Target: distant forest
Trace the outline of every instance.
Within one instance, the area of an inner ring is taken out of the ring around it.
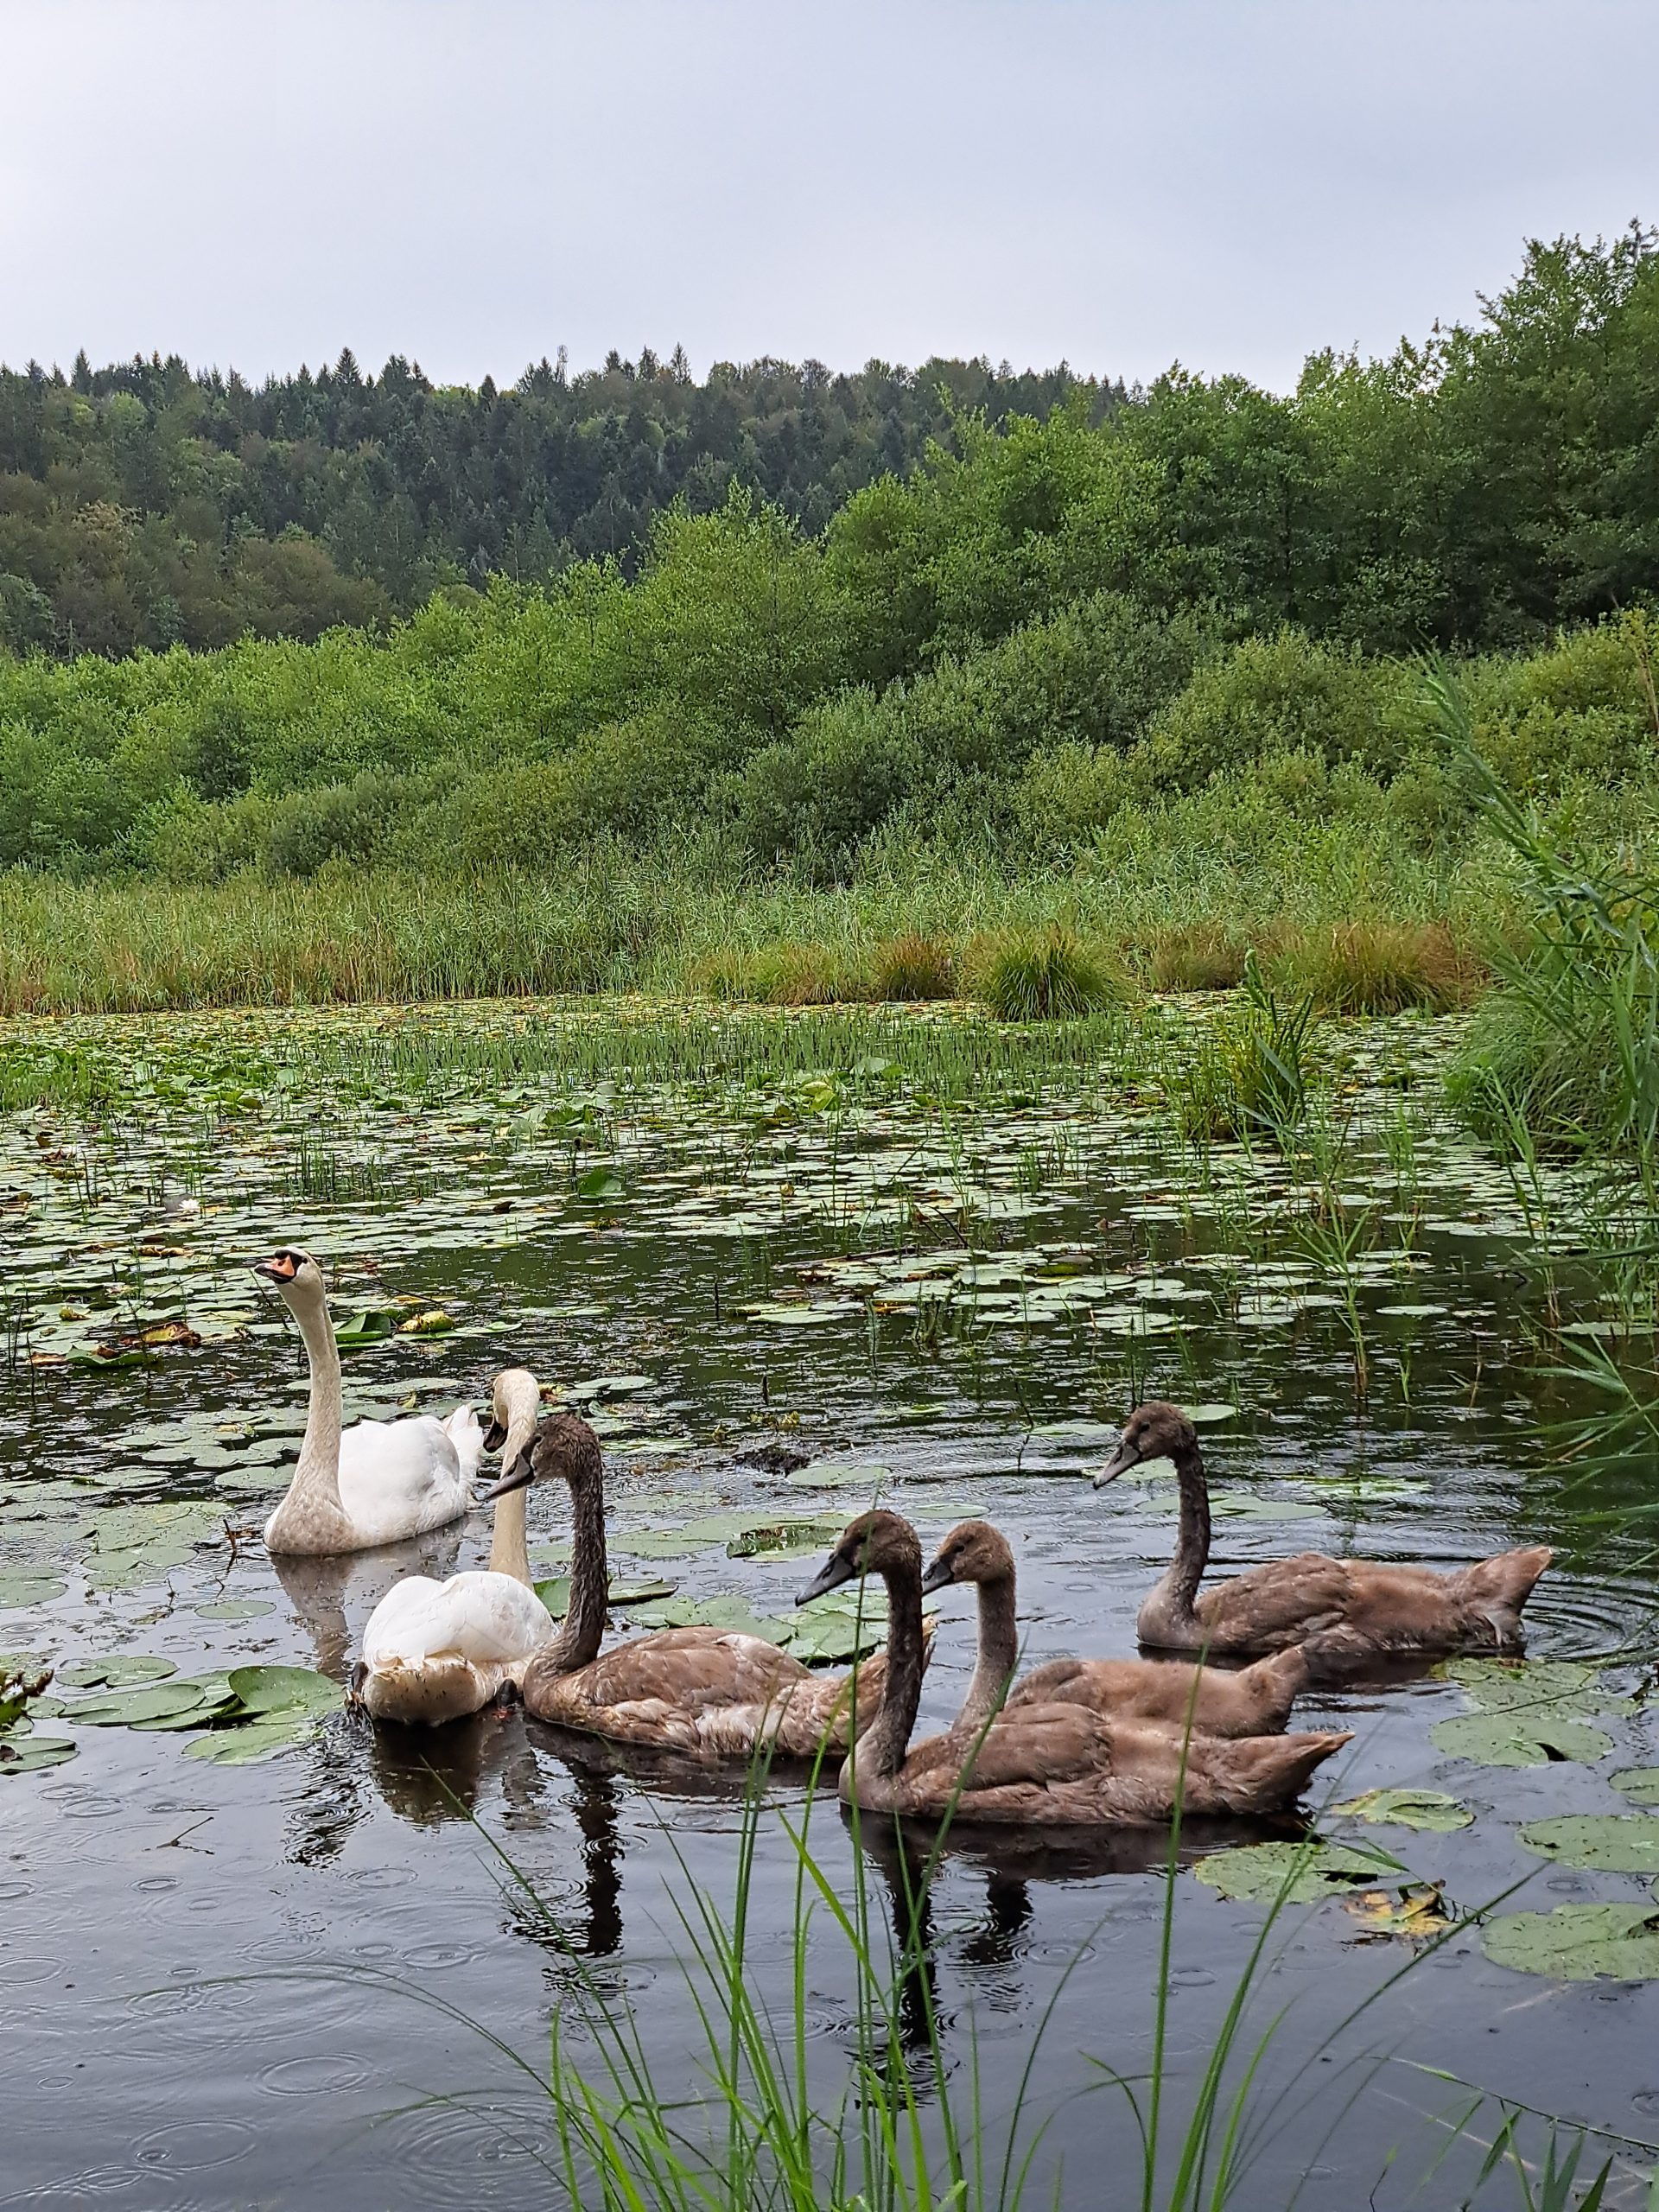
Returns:
[[[985,361],[933,360],[913,371],[873,361],[855,375],[773,359],[715,366],[696,383],[678,346],[669,357],[609,355],[602,370],[576,374],[543,359],[509,389],[440,387],[401,357],[365,376],[348,349],[333,365],[252,385],[234,372],[194,372],[178,356],[92,368],[83,351],[70,371],[0,368],[0,647],[62,656],[222,645],[245,635],[313,639],[334,625],[380,623],[411,612],[440,589],[480,588],[493,575],[542,583],[579,561],[611,558],[632,574],[658,513],[677,502],[695,514],[721,508],[734,480],[816,534],[852,493],[885,474],[906,475],[960,416],[1043,416],[1062,402],[1097,424],[1128,400],[1122,386],[1058,370],[1018,374]]]
[[[848,668],[879,680],[988,640],[1036,613],[1105,588],[1163,618],[1187,608],[1234,637],[1287,626],[1369,652],[1525,647],[1659,591],[1659,235],[1636,226],[1612,241],[1533,243],[1518,277],[1471,323],[1447,325],[1375,362],[1333,351],[1311,357],[1293,394],[1174,368],[1144,390],[1059,368],[1041,374],[938,359],[912,371],[873,363],[852,376],[766,359],[693,380],[679,349],[578,374],[544,360],[509,389],[438,387],[399,358],[367,377],[346,351],[332,367],[253,385],[175,359],[0,371],[0,650],[62,658],[317,636],[341,624],[383,632],[439,594],[459,602],[503,582],[521,591],[562,589],[597,571],[626,583],[647,575],[664,518],[723,513],[734,490],[806,542],[828,547],[861,640]]]

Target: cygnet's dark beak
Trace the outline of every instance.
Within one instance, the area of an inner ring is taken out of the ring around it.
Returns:
[[[532,1481],[534,1472],[531,1452],[526,1449],[520,1452],[511,1466],[507,1468],[495,1484],[481,1494],[478,1501],[481,1504],[490,1504],[504,1496],[527,1485]]]
[[[921,1583],[921,1591],[924,1595],[931,1595],[953,1584],[956,1579],[952,1562],[941,1554],[931,1561],[924,1573]]]
[[[854,1579],[856,1572],[853,1565],[839,1551],[831,1554],[813,1580],[797,1598],[796,1605],[803,1605]]]
[[[1126,1440],[1122,1440],[1112,1457],[1092,1478],[1092,1487],[1096,1490],[1109,1484],[1141,1462],[1142,1454]]]

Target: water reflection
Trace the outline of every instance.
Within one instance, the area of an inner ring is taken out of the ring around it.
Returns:
[[[362,1626],[383,1596],[411,1573],[444,1579],[457,1570],[464,1523],[453,1523],[404,1542],[343,1555],[314,1557],[289,1554],[271,1555],[270,1563],[296,1618],[311,1642],[317,1669],[339,1680],[344,1677],[348,1660],[360,1640]]]

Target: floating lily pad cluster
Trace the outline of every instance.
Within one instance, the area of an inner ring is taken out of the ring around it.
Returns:
[[[1634,1702],[1605,1690],[1599,1669],[1589,1663],[1534,1662],[1524,1665],[1468,1657],[1446,1662],[1440,1672],[1464,1689],[1476,1711],[1436,1723],[1430,1734],[1434,1745],[1444,1753],[1482,1765],[1516,1767],[1541,1765],[1558,1761],[1595,1763],[1612,1750],[1612,1738],[1597,1723],[1600,1717],[1631,1713]]]
[[[308,1740],[322,1718],[344,1704],[340,1686],[308,1669],[281,1665],[237,1667],[220,1675],[181,1678],[171,1661],[135,1655],[74,1663],[60,1671],[60,1685],[92,1693],[60,1708],[65,1723],[93,1727],[123,1727],[143,1732],[202,1732],[187,1749],[187,1756],[223,1764],[243,1764],[262,1760]]]

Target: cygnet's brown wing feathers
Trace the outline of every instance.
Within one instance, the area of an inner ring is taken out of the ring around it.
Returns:
[[[1351,1563],[1311,1552],[1260,1565],[1200,1594],[1193,1609],[1200,1629],[1216,1651],[1269,1651],[1299,1643],[1325,1630],[1336,1628],[1348,1618],[1353,1595]]]
[[[1058,1703],[1028,1707],[992,1723],[978,1744],[946,1735],[919,1745],[901,1776],[901,1809],[941,1813],[949,1805],[964,1761],[969,1764],[955,1802],[961,1821],[1026,1821],[1044,1825],[1158,1822],[1168,1818],[1179,1798],[1189,1814],[1252,1814],[1292,1804],[1317,1766],[1350,1740],[1346,1734],[1327,1733],[1222,1740],[1194,1738],[1185,1745],[1165,1729],[1107,1721],[1084,1706]]]
[[[1005,1713],[1052,1701],[1084,1705],[1107,1719],[1151,1723],[1179,1733],[1186,1729],[1190,1710],[1193,1734],[1225,1738],[1277,1732],[1284,1727],[1294,1699],[1306,1677],[1306,1662],[1290,1650],[1235,1674],[1214,1668],[1197,1668],[1179,1660],[1124,1661],[1061,1658],[1036,1667],[1017,1680],[1004,1705]]]
[[[657,1744],[727,1756],[745,1756],[763,1740],[790,1756],[811,1757],[825,1744],[832,1751],[845,1750],[855,1705],[849,1676],[814,1675],[798,1660],[758,1637],[704,1626],[668,1629],[625,1643],[573,1674],[539,1673],[525,1682],[525,1703],[537,1718],[618,1741]],[[875,1655],[859,1668],[855,1722],[861,1732],[878,1711],[885,1686],[886,1655]]]
[[[1339,1632],[1311,1639],[1314,1657],[1326,1662],[1351,1645],[1358,1652],[1424,1652],[1513,1649],[1520,1643],[1522,1607],[1554,1554],[1548,1547],[1535,1547],[1506,1553],[1447,1574],[1426,1568],[1348,1561],[1352,1595]]]

